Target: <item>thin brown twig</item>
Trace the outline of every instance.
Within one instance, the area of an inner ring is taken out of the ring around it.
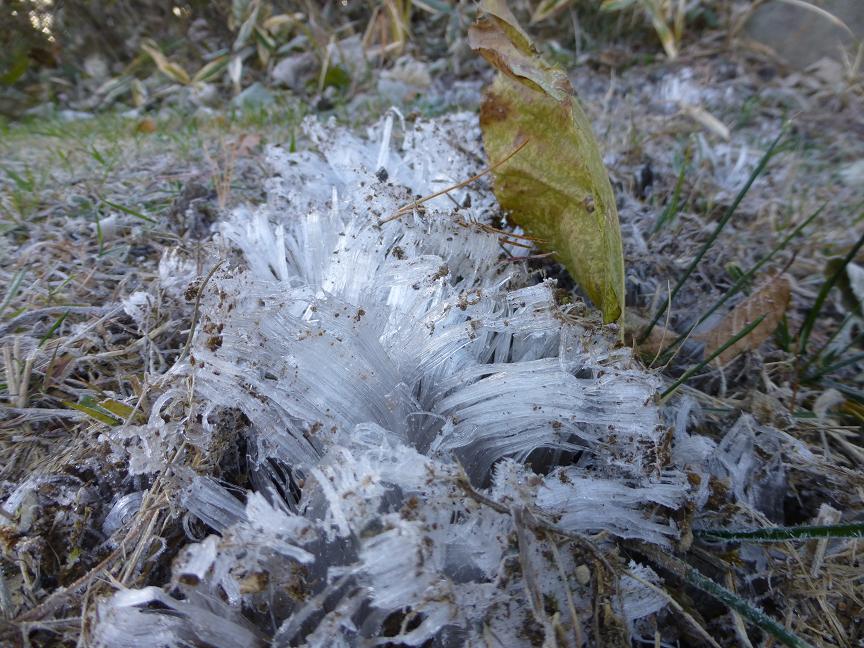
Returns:
[[[614,567],[596,545],[587,537],[579,533],[567,531],[534,516],[526,516],[526,524],[536,530],[540,530],[566,538],[574,542],[587,551],[606,567],[611,574],[620,571]],[[505,505],[484,496],[472,487],[467,477],[463,474],[457,479],[457,483],[470,498],[502,514],[511,515],[511,509]]]
[[[508,161],[518,153],[528,144],[530,140],[526,139],[503,159],[477,174],[461,182],[419,199],[398,209],[395,213],[388,217],[379,221],[377,225],[382,225],[397,219],[406,214],[412,211],[422,204],[440,196],[470,184],[493,171]]]
[[[191,345],[197,323],[198,316],[201,298],[206,287],[210,280],[217,270],[221,267],[225,260],[223,259],[216,264],[209,272],[204,279],[196,295],[191,321],[189,333],[186,342],[180,355],[179,355],[175,364],[180,362],[187,354]]]

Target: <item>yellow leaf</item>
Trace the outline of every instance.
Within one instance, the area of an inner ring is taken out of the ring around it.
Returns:
[[[133,417],[139,422],[143,421],[144,417],[143,412],[127,405],[112,399],[106,399],[99,402],[99,406],[114,415],[123,420],[127,420]]]
[[[119,424],[119,422],[110,416],[94,408],[84,404],[74,403],[68,401],[64,401],[64,404],[68,407],[82,412],[94,419],[109,426],[115,426]]]
[[[469,45],[500,71],[486,95],[479,115],[485,147],[492,165],[496,165],[522,143],[525,149],[494,170],[494,191],[502,208],[510,213],[510,218],[534,237],[542,239],[600,309],[606,322],[618,321],[624,310],[624,266],[620,229],[613,191],[588,119],[575,96],[567,75],[560,69],[544,61],[503,0],[487,0],[482,4],[485,14],[480,16],[469,32]]]

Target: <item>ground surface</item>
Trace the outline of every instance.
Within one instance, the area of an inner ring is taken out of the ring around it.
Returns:
[[[120,553],[105,542],[105,519],[113,500],[151,484],[133,483],[122,465],[106,465],[106,431],[153,400],[153,386],[184,350],[195,311],[195,293],[160,291],[154,317],[143,334],[119,303],[160,278],[160,260],[171,247],[193,264],[211,233],[210,226],[234,205],[261,199],[265,144],[293,142],[302,113],[324,112],[279,95],[274,102],[244,112],[164,110],[153,117],[108,114],[85,120],[49,119],[9,125],[0,140],[0,292],[4,297],[0,322],[5,376],[0,387],[0,503],[32,473],[52,475],[38,490],[26,521],[10,508],[3,512],[15,524],[1,527],[0,616],[13,619],[42,646],[87,636],[92,601],[116,584],[161,584],[185,536],[168,498],[153,501],[128,528],[136,531],[147,514],[148,533],[162,538],[162,550],[134,545],[154,556],[143,570],[130,574]],[[783,271],[792,296],[777,333],[723,364],[700,368],[680,391],[701,405],[700,428],[719,439],[743,411],[800,439],[818,457],[821,474],[789,465],[787,489],[751,516],[754,525],[861,521],[864,504],[861,375],[857,360],[836,367],[860,351],[860,312],[835,289],[819,312],[809,343],[811,354],[802,358],[790,340],[806,320],[825,281],[826,260],[846,254],[864,230],[864,108],[861,95],[827,72],[791,73],[764,56],[729,50],[721,39],[708,37],[674,63],[645,61],[625,48],[609,48],[569,61],[573,83],[595,127],[618,198],[627,267],[628,305],[637,318],[650,319],[783,129],[783,142],[660,322],[670,337],[687,332],[736,280],[818,208],[821,215],[752,277],[751,290]],[[744,580],[728,566],[743,560],[733,545],[720,552],[697,544],[689,556],[763,606],[780,621],[815,644],[853,646],[862,642],[861,558],[855,540],[833,540],[827,548],[813,541],[779,544],[757,579]],[[484,73],[470,73],[466,78],[438,80],[405,109],[437,113],[457,108],[476,109]],[[661,357],[655,367],[669,384],[706,355],[699,337],[748,293],[744,290],[704,323],[674,358]],[[372,90],[325,112],[358,126],[373,119],[387,104]],[[698,599],[683,587],[675,592],[686,609],[720,637],[729,618],[726,609]],[[829,361],[813,360],[813,366],[831,370],[805,383],[801,371],[825,345],[849,349]],[[562,275],[554,265],[537,262],[537,275]],[[650,347],[643,357],[649,366],[660,350]],[[230,456],[218,469],[230,475]],[[74,511],[59,523],[58,509]],[[172,270],[163,263],[162,284]]]

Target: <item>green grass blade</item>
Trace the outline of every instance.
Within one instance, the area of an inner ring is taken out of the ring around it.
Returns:
[[[710,579],[694,568],[687,566],[686,580],[699,589],[737,612],[744,618],[790,648],[811,648],[810,644],[786,628],[759,608],[744,599],[735,593]]]
[[[98,211],[97,209],[95,220],[97,237],[98,249],[97,256],[100,257],[104,254],[104,239],[103,232],[101,226],[101,221],[98,215]]]
[[[750,282],[759,270],[788,245],[793,239],[797,237],[824,211],[828,203],[824,203],[803,221],[789,234],[774,246],[771,251],[740,276],[730,288],[708,309],[704,312],[693,326],[685,333],[678,336],[663,350],[659,358],[661,364],[668,358],[668,354],[689,337],[695,328],[704,322],[732,297],[740,292],[742,288]]]
[[[100,198],[101,202],[102,202],[109,206],[122,212],[147,222],[155,224],[156,220],[137,211],[119,204],[110,201],[104,198]]]
[[[30,178],[25,178],[10,168],[3,167],[3,170],[10,179],[14,182],[18,189],[29,193],[34,191],[34,181]]]
[[[817,371],[807,375],[805,379],[809,381],[813,380],[817,380],[822,377],[850,365],[860,362],[864,359],[864,353],[858,353],[860,354],[855,354],[843,360],[819,369]]]
[[[821,360],[823,365],[832,361],[841,355],[852,346],[864,340],[864,335],[855,338],[841,350],[829,350],[830,346],[842,332],[852,319],[853,313],[847,313],[841,323],[817,352],[813,354],[803,366],[801,370],[805,370],[815,363]]]
[[[762,610],[730,590],[718,584],[684,561],[647,543],[635,542],[630,544],[635,550],[649,558],[659,566],[737,612],[745,619],[790,648],[813,648],[810,644],[782,625]]]
[[[746,326],[728,340],[704,360],[687,371],[668,388],[661,394],[661,400],[665,400],[682,384],[688,380],[691,376],[700,371],[713,360],[738,341],[747,335],[759,325],[767,317],[763,315],[758,318]]]
[[[99,407],[109,412],[122,420],[127,420],[136,419],[136,422],[143,422],[145,418],[143,412],[113,399],[105,399],[98,403]]]
[[[67,401],[62,402],[68,407],[82,412],[94,419],[100,422],[113,427],[119,424],[117,420],[97,409],[84,404],[74,403]]]
[[[711,539],[750,542],[782,542],[794,540],[809,540],[825,538],[864,538],[864,523],[853,523],[851,524],[821,525],[807,525],[791,527],[780,527],[746,530],[702,529],[693,531],[694,536]]]
[[[689,146],[685,153],[671,199],[659,218],[658,218],[652,231],[655,234],[676,216],[680,210],[680,198],[686,174],[687,169],[689,165],[691,156]]]
[[[54,333],[60,326],[69,314],[69,311],[66,311],[55,321],[46,333],[40,340],[38,347],[41,347]]]
[[[806,348],[814,326],[824,304],[831,290],[845,271],[848,264],[853,261],[858,252],[864,245],[864,234],[862,234],[846,255],[837,269],[824,283],[821,288],[813,305],[809,310],[807,315],[799,331],[798,340],[799,341],[798,350],[799,357],[804,357],[806,353]]]
[[[771,144],[732,203],[718,222],[714,230],[707,240],[700,249],[683,274],[676,283],[669,296],[658,309],[653,318],[637,341],[639,343],[644,342],[665,312],[669,303],[673,301],[676,296],[699,264],[704,256],[712,246],[733,215],[755,181],[762,173],[770,160],[776,152],[779,145],[787,130],[783,128],[780,133]]]
[[[831,380],[825,380],[823,379],[821,384],[827,388],[833,388],[849,398],[859,403],[864,404],[864,391],[859,390],[842,383]]]
[[[11,281],[8,289],[3,301],[0,305],[0,317],[5,312],[11,302],[16,296],[25,274],[25,270],[21,269],[15,273]]]

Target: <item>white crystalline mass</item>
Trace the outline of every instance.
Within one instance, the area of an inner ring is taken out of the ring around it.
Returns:
[[[242,263],[220,268],[205,291],[191,357],[181,377],[192,377],[204,432],[216,432],[225,411],[241,411],[255,490],[242,499],[211,478],[189,475],[180,502],[217,534],[181,550],[167,588],[124,592],[102,603],[94,635],[98,646],[265,645],[296,646],[420,645],[432,639],[435,646],[481,645],[491,635],[513,646],[534,646],[538,636],[554,646],[556,630],[572,636],[574,622],[590,626],[591,592],[572,577],[583,559],[566,538],[535,533],[523,525],[539,518],[568,532],[607,534],[669,546],[678,534],[670,514],[690,496],[684,473],[661,457],[663,430],[654,401],[658,380],[638,368],[603,327],[582,323],[554,300],[554,283],[535,284],[507,255],[496,235],[476,225],[496,209],[487,185],[457,189],[398,218],[388,219],[403,205],[473,175],[481,158],[474,115],[404,125],[391,116],[379,123],[365,140],[331,124],[305,124],[318,152],[272,150],[267,204],[238,210],[220,228],[225,246],[242,252]],[[664,607],[653,591],[630,578],[614,601],[629,624]],[[651,570],[633,565],[641,580],[658,581]],[[158,425],[158,411],[141,433]]]

